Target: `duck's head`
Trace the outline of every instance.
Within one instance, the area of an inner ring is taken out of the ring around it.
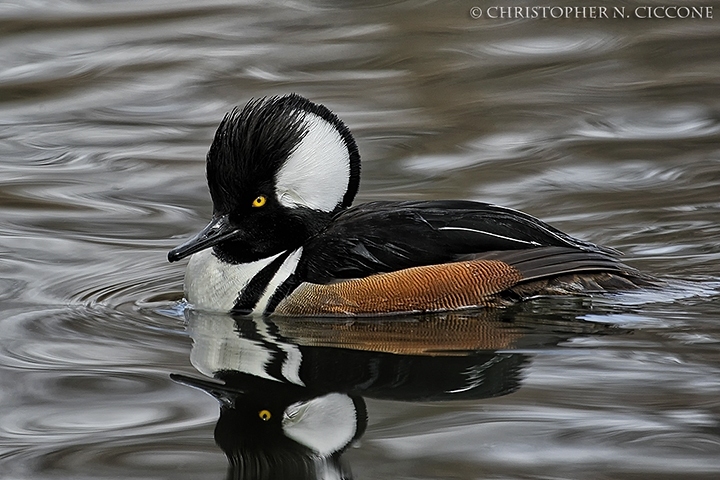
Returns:
[[[255,260],[301,246],[305,240],[323,228],[338,211],[350,206],[358,189],[360,172],[360,158],[354,139],[345,124],[327,108],[295,94],[278,97],[268,97],[250,101],[243,109],[236,108],[226,114],[218,128],[207,156],[207,180],[213,204],[213,217],[209,224],[193,238],[170,251],[167,258],[172,262],[213,246],[215,253],[226,261],[241,263]]]

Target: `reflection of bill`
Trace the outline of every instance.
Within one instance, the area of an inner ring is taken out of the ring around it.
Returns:
[[[527,354],[515,353],[511,349],[554,344],[576,334],[603,328],[572,319],[565,333],[558,334],[558,318],[530,329],[506,310],[488,310],[474,314],[451,314],[389,320],[266,319],[188,312],[188,328],[194,341],[190,362],[201,372],[214,380],[172,375],[175,380],[208,392],[220,401],[220,415],[215,431],[215,440],[230,460],[229,478],[351,478],[348,469],[341,462],[340,455],[365,432],[367,421],[364,397],[410,401],[434,401],[479,399],[505,395],[519,388],[522,370],[529,360]]]

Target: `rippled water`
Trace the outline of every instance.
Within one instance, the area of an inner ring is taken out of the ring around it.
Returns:
[[[209,395],[170,380],[170,372],[198,376],[216,371],[200,353],[217,347],[219,357],[236,364],[237,342],[255,352],[300,352],[304,361],[331,353],[399,368],[443,372],[478,371],[513,360],[512,367],[495,374],[497,389],[451,399],[447,388],[433,384],[423,390],[345,385],[341,388],[366,397],[367,427],[359,442],[342,455],[343,468],[357,478],[718,478],[720,472],[720,60],[718,20],[472,20],[466,2],[374,2],[360,9],[349,2],[30,1],[0,3],[0,475],[7,479],[224,478],[229,465],[213,438],[219,403]],[[628,263],[670,282],[665,290],[589,299],[540,300],[493,318],[473,317],[453,334],[451,321],[429,321],[428,338],[441,339],[442,355],[395,324],[349,330],[328,324],[231,326],[219,338],[196,329],[174,302],[181,297],[183,266],[165,262],[166,252],[204,224],[211,210],[204,180],[204,156],[217,123],[228,109],[253,97],[295,91],[329,106],[353,129],[364,159],[360,200],[462,198],[498,203],[527,211],[577,236],[624,250]]]

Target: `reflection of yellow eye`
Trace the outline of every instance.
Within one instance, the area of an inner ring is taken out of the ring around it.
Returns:
[[[258,197],[253,200],[252,205],[254,207],[261,207],[265,205],[267,201],[266,197],[262,195],[259,195]]]
[[[266,410],[262,410],[259,412],[259,416],[263,421],[267,421],[271,418],[271,414],[270,411]]]

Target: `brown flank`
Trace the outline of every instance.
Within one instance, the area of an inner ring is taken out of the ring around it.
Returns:
[[[275,314],[291,316],[322,315],[364,315],[453,310],[470,307],[487,306],[495,295],[515,285],[523,279],[523,275],[513,266],[499,260],[471,260],[467,261],[410,268],[326,285],[303,283],[287,298],[281,302],[275,310]]]

